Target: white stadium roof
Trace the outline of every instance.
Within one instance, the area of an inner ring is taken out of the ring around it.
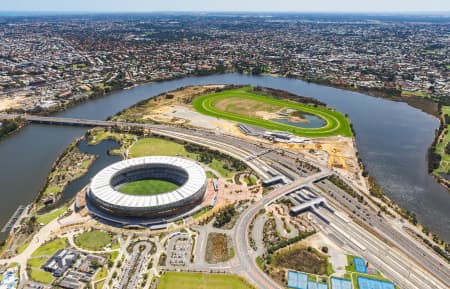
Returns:
[[[92,180],[90,186],[90,192],[96,200],[113,207],[122,208],[139,208],[141,209],[169,205],[172,203],[178,203],[195,195],[200,192],[204,188],[206,181],[206,175],[202,167],[193,161],[178,157],[160,156],[152,156],[148,157],[133,158],[115,163],[101,170]],[[188,179],[181,187],[173,191],[156,195],[142,196],[130,195],[122,193],[114,189],[111,183],[111,179],[119,174],[123,170],[134,167],[138,167],[148,165],[153,165],[173,166],[183,170],[187,173]]]

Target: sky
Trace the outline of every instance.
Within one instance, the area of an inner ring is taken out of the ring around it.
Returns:
[[[7,11],[48,12],[52,11],[65,12],[147,12],[170,11],[251,11],[260,12],[264,11],[269,12],[389,12],[393,13],[398,12],[450,12],[450,0],[0,0],[0,11]]]

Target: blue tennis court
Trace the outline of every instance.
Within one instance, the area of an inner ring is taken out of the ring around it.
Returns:
[[[354,259],[355,268],[357,272],[367,274],[368,272],[365,262],[362,258],[356,257],[352,258]]]
[[[331,289],[352,289],[352,285],[350,280],[342,279],[333,277],[332,279],[331,277]]]
[[[308,289],[307,285],[308,281],[308,276],[305,274],[293,271],[289,271],[288,274],[288,286],[289,288],[298,289]]]
[[[328,289],[328,288],[327,284],[320,283],[308,281],[308,289]]]
[[[363,277],[358,277],[358,284],[360,289],[395,289],[395,288],[394,284],[388,281],[371,279]]]

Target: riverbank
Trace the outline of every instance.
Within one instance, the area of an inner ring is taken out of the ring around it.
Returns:
[[[442,106],[441,108],[440,125],[438,130],[436,131],[434,140],[428,151],[429,167],[429,173],[433,175],[437,182],[444,186],[449,190],[450,188],[450,136],[449,132],[450,124],[450,106]]]
[[[51,171],[48,176],[45,184],[42,189],[38,194],[35,201],[33,202],[31,212],[38,212],[49,208],[53,208],[53,204],[57,203],[65,189],[69,184],[85,175],[97,157],[97,156],[80,152],[78,148],[81,138],[78,138],[67,147],[54,163]]]
[[[397,89],[392,88],[374,88],[364,87],[358,86],[358,87],[342,84],[331,82],[327,80],[305,79],[297,78],[293,78],[298,79],[308,82],[327,86],[340,89],[361,93],[394,101],[400,102],[404,102],[411,106],[419,109],[426,113],[438,118],[440,114],[439,107],[438,103],[426,98],[412,95],[402,95],[402,91]]]
[[[420,111],[400,103],[394,103],[365,95],[361,95],[292,79],[236,74],[226,74],[202,77],[184,78],[172,81],[143,85],[115,92],[83,103],[56,115],[60,117],[70,117],[102,120],[132,105],[150,97],[185,86],[223,83],[244,85],[263,86],[284,90],[297,94],[310,96],[348,115],[353,121],[359,151],[371,174],[374,175],[389,197],[406,209],[417,214],[418,220],[425,223],[430,230],[448,238],[447,210],[448,193],[433,180],[422,172],[426,172],[426,163],[423,157],[433,135],[432,131],[437,127],[436,119],[429,117]],[[73,139],[84,134],[86,128],[49,126],[32,124],[16,137],[8,139],[0,143],[0,156],[11,164],[8,171],[0,179],[15,197],[8,201],[12,205],[10,209],[2,207],[6,219],[23,200],[23,194],[30,201],[30,195],[36,196],[37,186],[41,187],[45,172],[50,170],[51,163]],[[15,176],[27,175],[28,183],[15,182]],[[21,158],[14,157],[14,161],[9,161],[10,157],[16,154],[17,150],[22,151]],[[34,150],[28,150],[28,143],[34,143]],[[369,111],[361,111],[361,107],[371,107]],[[44,139],[52,139],[51,143],[45,142]],[[26,185],[27,189],[20,189]]]

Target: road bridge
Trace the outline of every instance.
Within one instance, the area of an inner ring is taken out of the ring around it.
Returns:
[[[61,125],[80,126],[84,126],[93,127],[97,126],[101,127],[124,126],[127,124],[125,123],[111,121],[93,120],[80,119],[74,118],[66,118],[46,116],[42,116],[22,114],[0,114],[0,119],[12,119],[21,118],[29,122],[35,123],[48,124]],[[135,126],[137,125],[144,126],[144,124],[135,124],[131,124]]]

